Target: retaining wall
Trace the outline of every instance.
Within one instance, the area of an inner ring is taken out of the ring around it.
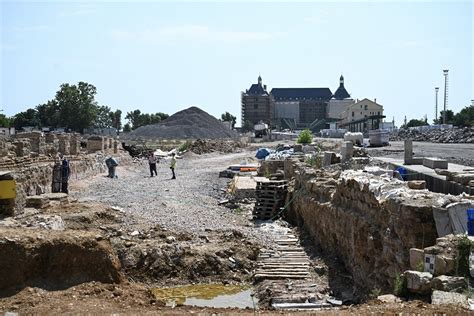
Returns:
[[[422,190],[411,190],[401,181],[352,170],[333,172],[313,169],[298,161],[288,159],[285,163],[285,177],[295,179],[295,190],[288,195],[288,199],[292,201],[286,215],[290,221],[307,231],[317,245],[325,252],[334,254],[341,259],[346,268],[351,274],[357,291],[367,293],[376,288],[391,293],[396,274],[401,273],[409,268],[409,248],[422,248],[434,245],[437,237],[435,222],[433,216],[433,206],[442,208],[450,203],[461,200],[461,198]]]

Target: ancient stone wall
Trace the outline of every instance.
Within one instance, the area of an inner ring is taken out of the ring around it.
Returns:
[[[105,144],[104,137],[100,136],[92,136],[87,139],[87,149],[88,153],[93,153],[99,151],[104,151],[105,149]]]
[[[409,266],[409,249],[427,247],[435,244],[437,233],[432,213],[433,207],[442,207],[461,198],[425,191],[408,189],[405,182],[352,170],[331,172],[313,169],[296,160],[286,160],[285,165],[285,177],[295,179],[294,191],[289,194],[288,199],[292,201],[286,215],[288,219],[306,230],[317,245],[325,251],[337,255],[343,262],[347,270],[351,273],[357,290],[366,293],[376,288],[387,291],[391,291],[396,274],[405,271]]]
[[[45,154],[46,150],[46,145],[45,138],[42,132],[30,132],[28,133],[20,133],[15,135],[16,140],[17,139],[28,139],[30,142],[30,151],[40,154]]]

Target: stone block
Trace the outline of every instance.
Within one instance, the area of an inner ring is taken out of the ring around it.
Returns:
[[[424,158],[423,159],[423,166],[433,169],[448,169],[448,164],[447,160],[436,158],[430,158],[426,157]]]
[[[467,280],[463,277],[449,276],[445,275],[441,275],[437,277],[436,277],[431,280],[431,286],[433,290],[437,290],[451,292],[462,292],[467,289],[467,284],[468,286]]]
[[[431,280],[434,276],[428,272],[422,272],[409,270],[404,273],[407,283],[407,288],[410,292],[420,294],[426,294],[430,293],[431,289]]]
[[[426,181],[424,180],[410,180],[412,181],[407,181],[407,184],[410,189],[419,190],[427,189],[426,188]]]
[[[468,302],[467,303],[467,298],[465,295],[458,293],[448,292],[435,290],[432,294],[431,299],[431,303],[434,305],[440,305],[451,304],[458,305],[467,306]]]
[[[401,302],[401,299],[398,297],[392,294],[387,294],[385,295],[381,295],[376,298],[383,303],[396,303]]]
[[[408,140],[410,139],[404,141],[404,163],[406,164],[410,163],[413,157],[413,145],[412,140]]]
[[[87,139],[87,151],[90,153],[94,153],[98,151],[104,151],[105,146],[104,145],[104,137],[98,136],[92,136]]]
[[[411,269],[416,271],[419,270],[420,264],[423,266],[424,258],[424,251],[421,249],[414,248],[410,248],[409,252],[410,262],[410,267]]]
[[[344,162],[350,160],[353,156],[353,143],[350,141],[346,141],[344,142],[343,143],[341,149],[342,162]]]
[[[295,144],[293,150],[294,148],[294,152],[303,152],[303,146],[300,144]]]

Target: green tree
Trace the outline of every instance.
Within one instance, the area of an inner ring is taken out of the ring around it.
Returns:
[[[119,130],[122,128],[122,124],[121,119],[122,111],[120,110],[116,110],[115,112],[111,112],[112,126],[118,130]]]
[[[300,132],[299,137],[298,135],[297,143],[302,144],[310,144],[312,141],[313,136],[310,130],[308,129],[304,129],[304,130]]]
[[[37,127],[41,124],[37,116],[37,111],[34,109],[27,109],[26,111],[18,113],[13,117],[13,126],[17,129],[23,128],[28,126]]]
[[[96,110],[96,116],[94,121],[93,124],[94,127],[104,128],[108,128],[112,127],[113,123],[113,111],[112,113],[110,107],[104,106],[98,106]]]
[[[412,119],[407,123],[406,127],[410,127],[423,126],[429,125],[424,118],[422,119]]]
[[[236,123],[236,117],[229,113],[230,112],[225,112],[225,113],[221,115],[221,120],[225,122],[232,122],[232,127],[233,129]]]
[[[139,109],[132,111],[127,113],[126,117],[125,117],[129,122],[131,125],[132,130],[134,130],[139,127],[151,124],[156,124],[169,117],[169,115],[159,112],[154,114],[142,113]]]
[[[466,107],[465,107],[453,117],[453,123],[455,126],[462,127],[470,127],[474,126],[474,106],[468,106]]]
[[[36,106],[37,116],[39,120],[42,127],[60,127],[60,109],[58,104],[55,100],[51,100],[46,103]]]
[[[141,111],[137,109],[138,110],[130,111],[132,112],[127,112],[127,114],[125,117],[129,122],[131,129],[135,129],[141,126],[142,115]]]
[[[10,127],[12,123],[12,119],[3,114],[0,114],[0,127],[10,128],[8,127]]]
[[[453,122],[454,114],[452,110],[447,110],[446,113],[446,122],[445,124],[453,124]],[[441,111],[440,112],[440,116],[438,121],[440,124],[444,124],[443,115],[444,115],[444,110],[443,110]]]
[[[62,84],[59,91],[56,94],[55,98],[60,109],[60,123],[65,127],[78,132],[82,132],[84,128],[87,128],[92,126],[96,119],[98,110],[97,102],[95,101],[96,89],[93,85],[83,82],[79,82],[78,85]]]
[[[123,132],[129,132],[131,131],[131,127],[129,123],[127,123],[124,125]]]

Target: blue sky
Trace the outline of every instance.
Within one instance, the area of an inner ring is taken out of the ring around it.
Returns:
[[[394,117],[398,126],[406,114],[407,118],[420,118],[427,114],[430,123],[434,116],[435,86],[440,86],[439,105],[443,103],[443,69],[449,68],[449,95],[448,108],[457,112],[474,98],[473,59],[473,23],[474,7],[471,1],[454,2],[428,1],[336,2],[291,3],[287,2],[113,2],[107,1],[89,2],[71,1],[33,2],[1,0],[1,100],[0,106],[8,116],[52,99],[62,83],[89,82],[98,88],[97,100],[101,104],[127,112],[138,108],[143,112],[163,112],[171,114],[195,104],[216,117],[227,110],[240,119],[240,92],[255,83],[259,74],[270,89],[274,87],[328,87],[334,92],[337,88],[340,74],[345,75],[346,87],[353,98],[375,98],[383,105],[388,121]]]

